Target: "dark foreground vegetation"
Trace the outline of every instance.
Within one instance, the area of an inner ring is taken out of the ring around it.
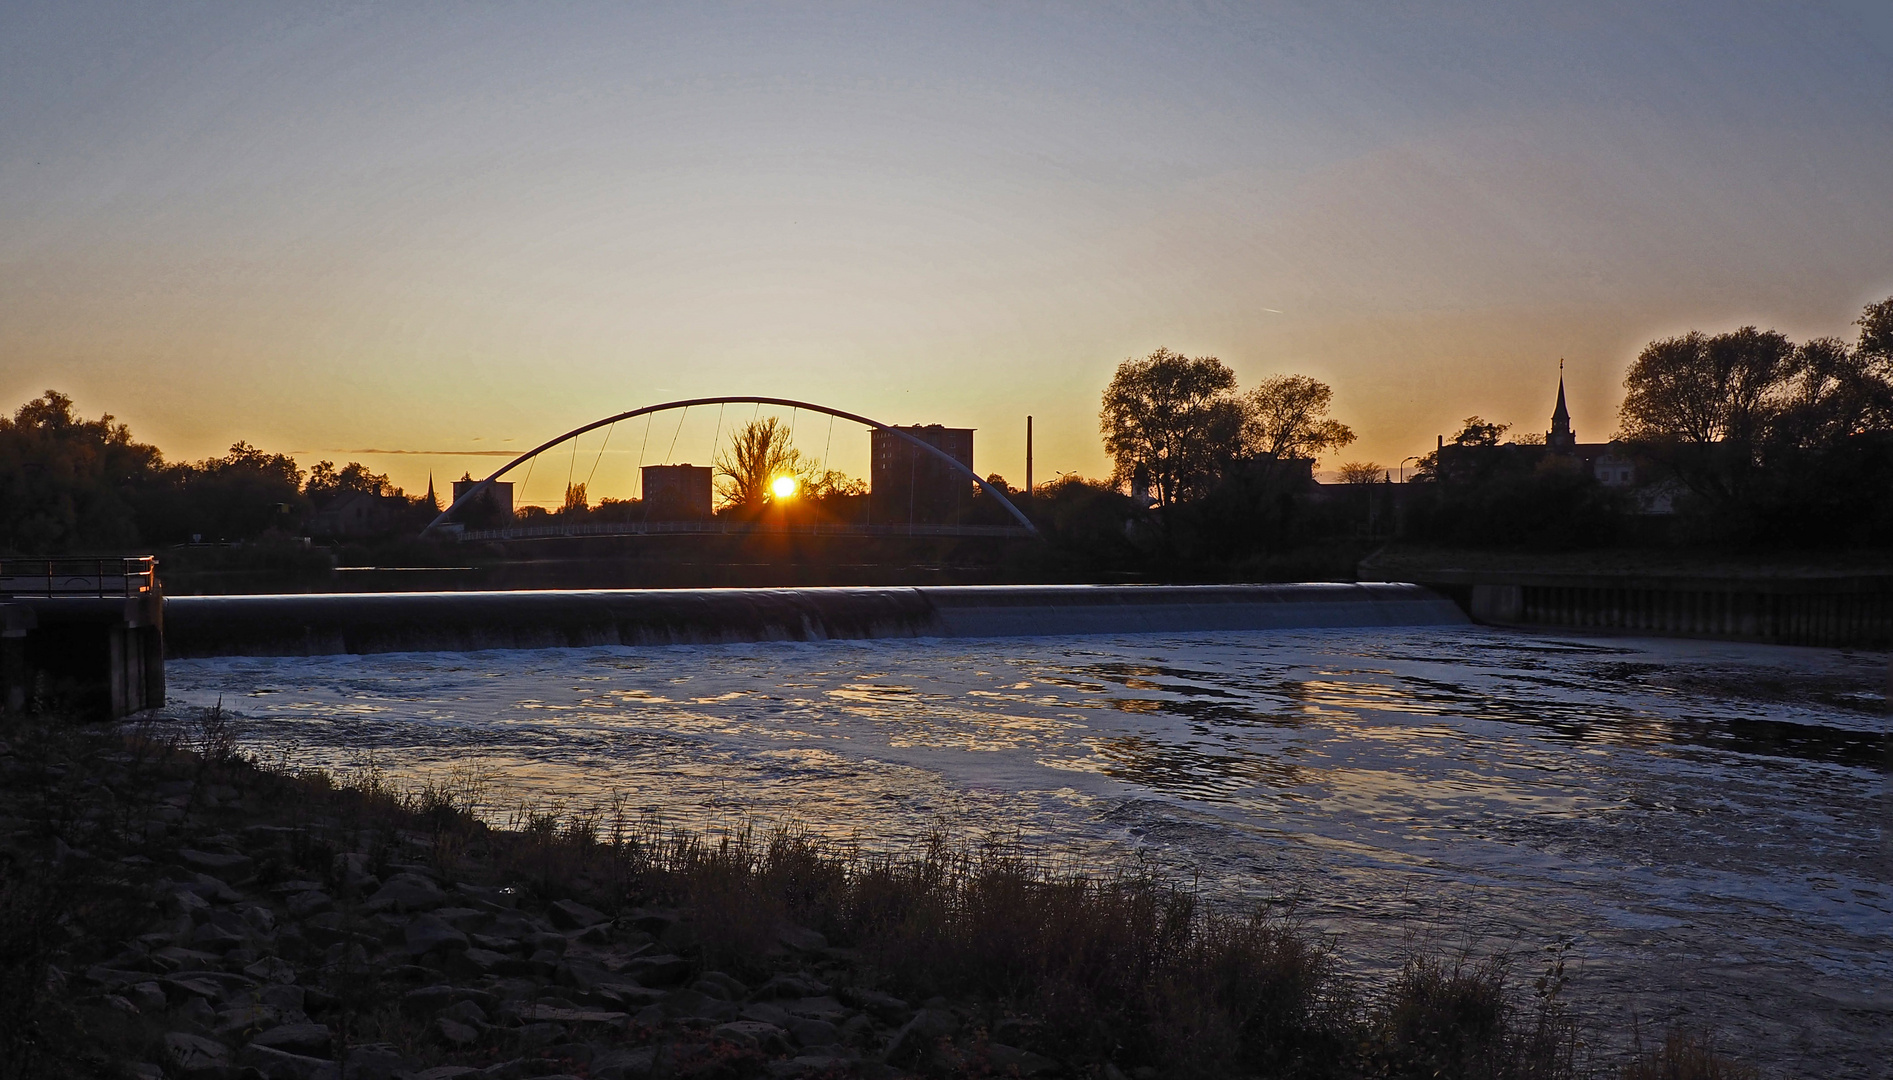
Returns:
[[[1753,1075],[1687,1034],[1607,1068],[1563,1000],[1561,968],[1517,976],[1500,960],[1414,954],[1387,985],[1366,985],[1344,973],[1323,941],[1278,918],[1212,910],[1175,884],[1133,872],[1086,876],[1052,872],[1008,847],[934,842],[903,856],[835,850],[790,830],[718,840],[670,833],[611,811],[576,817],[525,812],[514,829],[487,828],[468,809],[477,785],[454,783],[394,792],[371,770],[344,782],[269,766],[234,754],[229,727],[212,712],[189,739],[68,726],[9,727],[0,753],[0,1076],[380,1077],[626,1077],[873,1076],[1226,1077],[1712,1078]]]

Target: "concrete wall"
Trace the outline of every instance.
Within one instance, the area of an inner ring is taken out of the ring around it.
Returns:
[[[168,656],[283,655],[894,637],[1000,636],[1458,624],[1468,620],[1449,600],[1418,586],[1322,584],[1237,586],[972,586],[964,587],[554,591],[177,597],[167,602],[165,639]]]
[[[1865,577],[1744,579],[1682,577],[1482,575],[1441,575],[1427,583],[1460,602],[1475,621],[1492,625],[1553,627],[1801,645],[1884,648],[1893,645],[1893,578]]]

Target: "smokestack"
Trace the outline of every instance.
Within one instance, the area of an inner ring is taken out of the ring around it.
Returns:
[[[1033,495],[1033,416],[1027,415],[1025,488],[1028,498]]]
[[[1437,449],[1443,449],[1443,435],[1438,435],[1438,442]]]

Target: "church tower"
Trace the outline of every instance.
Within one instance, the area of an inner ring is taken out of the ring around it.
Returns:
[[[1551,428],[1546,437],[1546,447],[1553,451],[1569,452],[1575,448],[1576,440],[1570,424],[1570,416],[1566,405],[1564,381],[1562,376],[1563,360],[1560,359],[1560,375],[1557,402],[1552,418]]]

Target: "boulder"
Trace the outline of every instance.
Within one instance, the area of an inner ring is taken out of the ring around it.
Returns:
[[[423,911],[444,906],[448,895],[430,879],[411,873],[400,873],[391,876],[368,900],[366,906],[373,911]]]
[[[804,1046],[823,1046],[835,1044],[841,1040],[836,1026],[828,1021],[798,1016],[790,1016],[786,1028],[793,1036],[798,1044]]]
[[[959,1021],[950,1011],[937,1008],[925,1008],[916,1013],[910,1021],[898,1031],[890,1042],[886,1057],[888,1063],[904,1066],[923,1059],[944,1039],[949,1039],[958,1031]]]
[[[594,909],[571,900],[559,900],[548,905],[547,914],[554,925],[567,930],[581,930],[608,921],[608,916]]]
[[[417,956],[440,950],[463,952],[469,948],[469,941],[466,935],[442,920],[432,915],[423,914],[415,917],[407,925],[404,932],[405,945],[409,953]]]
[[[178,853],[179,860],[194,870],[212,875],[225,881],[241,881],[253,871],[254,861],[247,855],[236,853],[216,853],[182,848]]]
[[[717,1040],[730,1043],[744,1049],[772,1056],[787,1051],[786,1032],[773,1025],[755,1021],[739,1020],[722,1024],[713,1029],[712,1037]]]
[[[281,1024],[259,1033],[252,1040],[252,1044],[301,1055],[326,1058],[332,1054],[332,1036],[326,1025],[311,1023]]]
[[[223,1044],[208,1038],[184,1032],[171,1032],[164,1037],[165,1057],[178,1072],[187,1075],[222,1069],[230,1063],[230,1049]]]
[[[301,919],[333,909],[333,900],[327,893],[317,889],[313,889],[292,895],[287,902],[289,914],[294,918]]]
[[[252,1042],[239,1053],[238,1060],[241,1065],[255,1070],[270,1080],[339,1080],[340,1071],[334,1062],[275,1049]]]
[[[477,1028],[446,1017],[438,1017],[432,1024],[430,1030],[438,1040],[452,1047],[459,1048],[469,1046],[478,1041],[480,1033]]]

